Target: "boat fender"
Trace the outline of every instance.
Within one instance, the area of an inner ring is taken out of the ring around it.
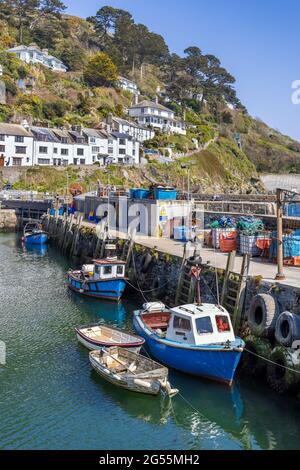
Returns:
[[[137,385],[141,386],[142,387],[151,389],[151,383],[148,381],[147,381],[140,379],[134,379],[134,383]]]
[[[273,349],[269,359],[273,362],[268,363],[267,368],[267,380],[272,389],[282,394],[286,392],[291,391],[296,388],[299,383],[300,379],[300,374],[298,373],[300,369],[299,366],[294,364],[294,355],[295,351],[293,349],[289,349],[282,346],[278,346]]]
[[[266,370],[267,362],[256,356],[260,356],[269,359],[272,349],[271,345],[268,339],[255,336],[251,335],[245,338],[245,349],[242,356],[241,361],[241,368],[246,372],[257,377],[262,376]]]
[[[165,380],[161,381],[163,380],[160,381],[161,385],[161,389],[170,397],[172,397],[179,393],[179,390],[171,387],[171,386],[170,382],[166,379]]]
[[[281,313],[276,322],[275,335],[276,340],[283,346],[291,347],[296,340],[300,340],[300,316],[290,312],[286,311]]]
[[[275,329],[276,321],[279,314],[279,311],[277,303],[275,299],[272,295],[268,294],[257,294],[252,300],[250,304],[248,316],[248,322],[252,333],[259,336],[271,337],[274,333]]]
[[[147,273],[149,269],[152,262],[152,257],[150,253],[146,253],[142,256],[141,263],[141,271],[143,274]]]

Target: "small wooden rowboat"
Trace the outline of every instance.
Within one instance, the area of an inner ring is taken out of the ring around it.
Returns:
[[[169,396],[173,396],[179,391],[172,389],[168,381],[168,369],[152,360],[141,355],[132,352],[123,348],[115,347],[96,351],[89,352],[89,357],[91,365],[102,378],[113,384],[131,391],[152,395],[158,395],[161,391],[165,391]]]
[[[94,324],[87,326],[82,326],[75,329],[78,341],[90,350],[99,350],[105,347],[114,347],[116,346],[126,348],[134,352],[138,353],[145,342],[145,340],[138,336],[118,329],[98,324]]]

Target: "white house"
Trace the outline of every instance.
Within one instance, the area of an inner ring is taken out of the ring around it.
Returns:
[[[162,105],[157,102],[153,102],[145,100],[132,106],[129,110],[129,115],[134,118],[135,118],[138,124],[145,126],[150,126],[154,128],[159,129],[163,132],[170,133],[174,133],[184,135],[186,135],[186,127],[184,121],[181,119],[176,118],[174,112]]]
[[[24,62],[34,64],[40,64],[53,70],[59,72],[67,72],[67,68],[63,62],[57,58],[49,54],[47,49],[41,50],[37,45],[33,44],[28,46],[21,45],[7,50],[7,52],[16,54],[18,58]]]
[[[118,164],[139,164],[139,152],[140,146],[138,141],[137,141],[127,134],[124,134],[116,132],[111,132],[108,136],[108,154],[109,156],[106,162],[107,164],[111,163]]]
[[[109,116],[107,120],[108,123],[111,128],[111,130],[117,132],[127,134],[129,135],[141,143],[142,143],[155,137],[155,132],[150,128],[137,123],[116,117]]]
[[[33,165],[33,135],[21,125],[0,123],[0,166],[29,166]]]
[[[108,136],[105,131],[101,131],[97,129],[84,128],[82,132],[86,139],[90,149],[91,159],[91,163],[98,163],[102,166],[106,164],[107,159],[109,155],[108,152]]]
[[[118,81],[119,87],[132,93],[136,95],[140,95],[140,92],[136,83],[135,82],[124,77],[120,76]]]

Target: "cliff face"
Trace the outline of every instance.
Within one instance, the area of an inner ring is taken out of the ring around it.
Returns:
[[[1,209],[0,212],[0,233],[3,232],[12,232],[16,230],[17,226],[17,218],[14,210],[5,209]]]

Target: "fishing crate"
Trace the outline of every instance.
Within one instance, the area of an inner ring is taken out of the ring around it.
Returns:
[[[253,257],[261,256],[260,255],[260,251],[256,244],[257,240],[257,236],[255,235],[247,235],[240,233],[239,240],[239,248],[240,254],[244,255],[247,254]]]

